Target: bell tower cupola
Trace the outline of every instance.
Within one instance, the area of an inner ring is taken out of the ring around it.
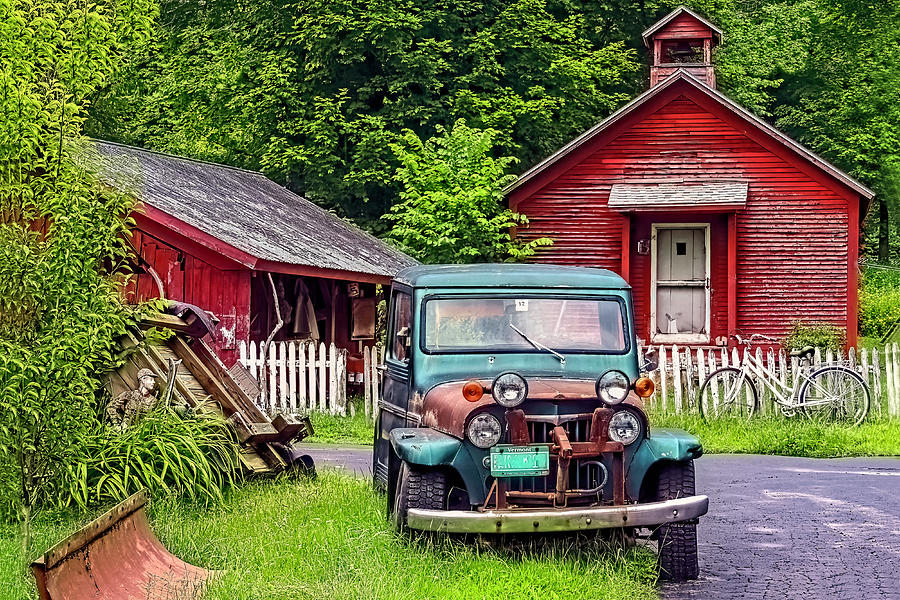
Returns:
[[[650,87],[655,86],[680,69],[685,70],[699,80],[714,88],[716,87],[714,67],[712,61],[712,51],[722,40],[722,32],[714,25],[686,7],[680,6],[642,33],[644,43],[651,51]]]

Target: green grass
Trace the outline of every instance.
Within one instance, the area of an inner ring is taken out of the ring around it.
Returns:
[[[443,538],[409,540],[392,532],[384,515],[384,499],[373,492],[365,481],[327,471],[315,482],[284,479],[273,482],[255,482],[232,492],[224,504],[216,509],[203,510],[173,501],[157,503],[151,508],[151,521],[159,537],[174,554],[194,564],[225,572],[210,585],[208,600],[311,598],[408,599],[446,598],[459,600],[509,598],[656,599],[653,552],[643,548],[626,550],[608,546],[595,538],[569,537],[497,547]],[[33,587],[25,571],[15,526],[0,527],[0,597],[21,600],[34,597]],[[38,518],[36,543],[42,550],[85,520],[46,514]]]
[[[311,412],[310,417],[315,435],[302,441],[314,443],[350,444],[373,445],[374,424],[365,417],[364,413],[359,412],[354,416],[341,417],[319,412]]]
[[[655,414],[651,416],[652,426],[682,428],[696,435],[702,442],[706,453],[742,453],[825,458],[830,457],[875,456],[900,456],[900,421],[865,422],[857,427],[834,425],[820,425],[801,418],[788,419],[781,417],[755,417],[751,420],[733,419],[718,419],[707,422],[696,415]]]

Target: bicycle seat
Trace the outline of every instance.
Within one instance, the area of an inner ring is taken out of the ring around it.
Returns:
[[[814,356],[815,348],[811,346],[806,346],[801,349],[795,349],[790,351],[790,356],[800,358],[805,357],[810,359]]]

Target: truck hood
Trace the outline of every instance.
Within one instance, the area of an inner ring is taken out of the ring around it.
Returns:
[[[427,392],[422,400],[422,425],[459,438],[463,438],[466,423],[471,413],[488,406],[496,405],[488,390],[478,402],[469,402],[462,396],[462,389],[466,381],[454,381],[437,385]],[[526,378],[528,385],[528,396],[526,401],[537,400],[549,401],[560,400],[585,400],[596,399],[594,380],[584,379],[540,378]],[[625,402],[634,405],[643,410],[642,402],[632,392]],[[491,387],[492,379],[474,379],[487,388]]]

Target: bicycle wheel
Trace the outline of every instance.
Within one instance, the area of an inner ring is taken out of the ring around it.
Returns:
[[[750,379],[741,375],[741,370],[733,367],[724,367],[713,372],[707,377],[699,391],[698,402],[701,415],[704,419],[708,419],[720,416],[750,418],[755,411],[758,399],[758,392]]]
[[[842,366],[826,366],[810,374],[808,380],[803,383],[799,393],[799,405],[804,415],[812,420],[822,422],[833,422],[856,425],[863,421],[869,409],[870,399],[869,389],[860,375],[853,370]]]

